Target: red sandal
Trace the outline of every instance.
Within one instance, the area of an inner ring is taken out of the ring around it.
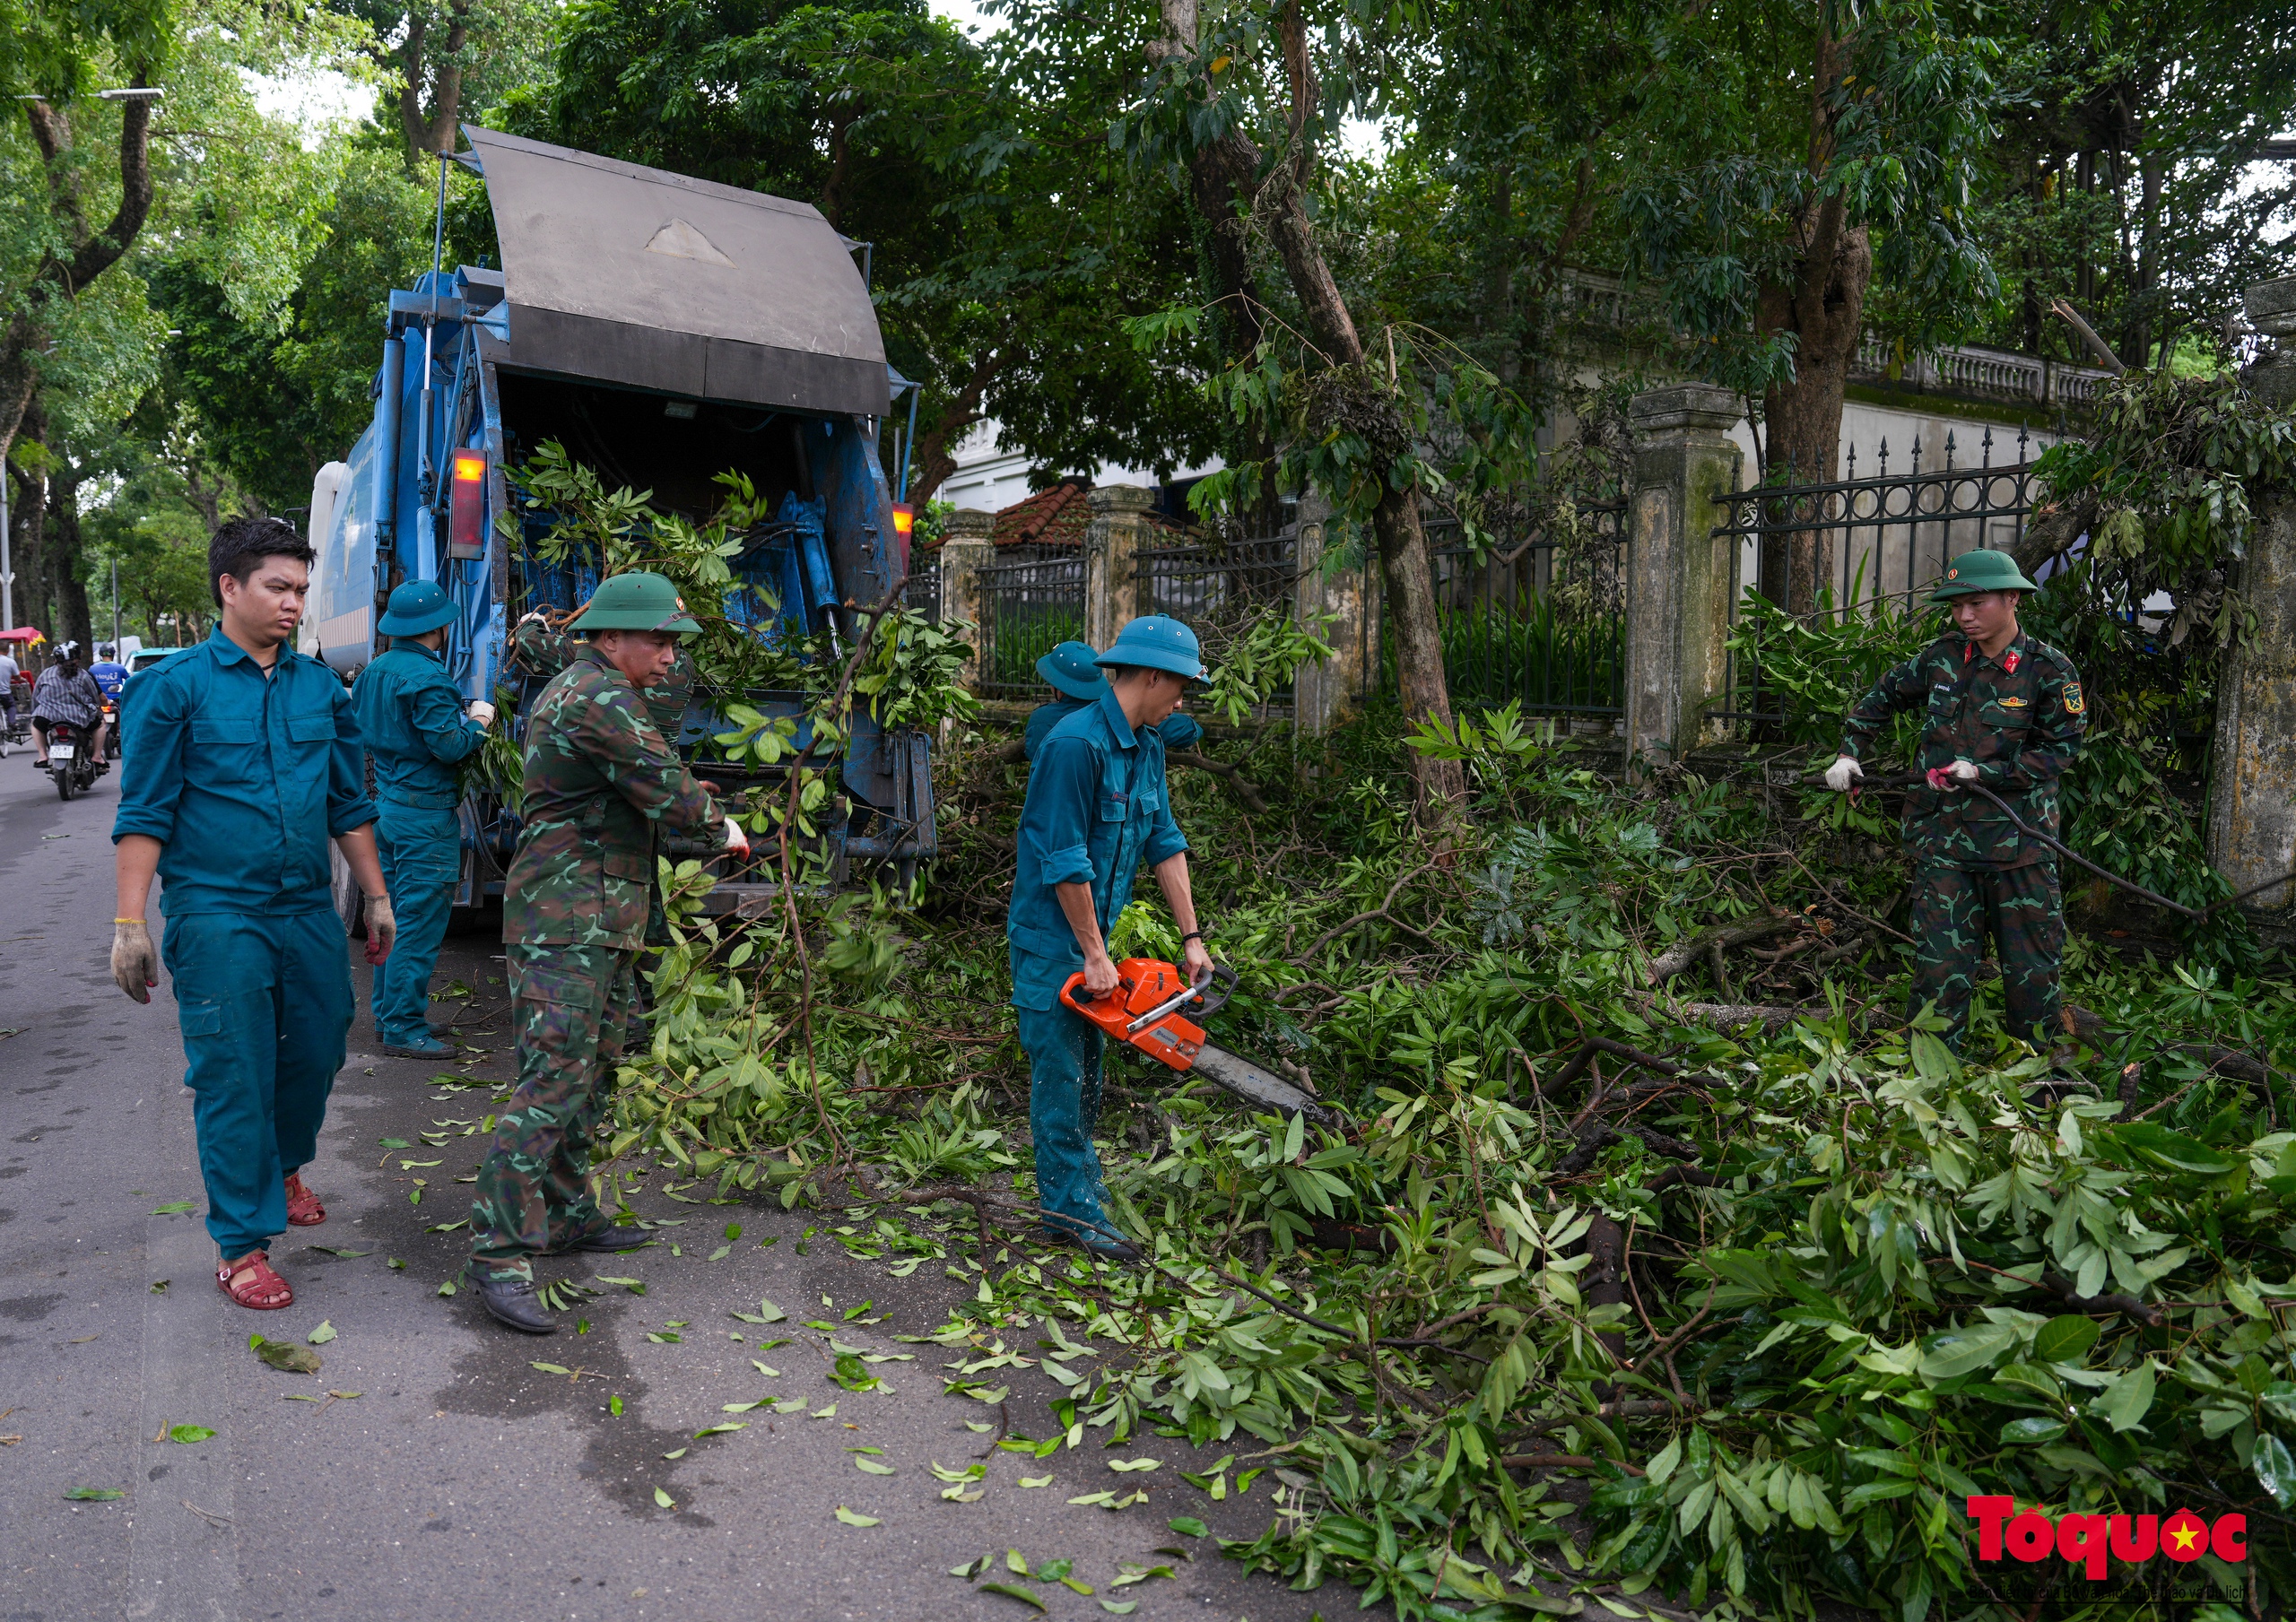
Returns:
[[[326,1219],[326,1211],[318,1196],[303,1184],[299,1173],[287,1175],[284,1184],[287,1206],[287,1219],[291,1226],[305,1227],[320,1225]]]
[[[235,1261],[219,1261],[216,1276],[219,1288],[238,1304],[252,1310],[279,1310],[292,1305],[293,1290],[269,1265],[266,1253],[257,1249]]]

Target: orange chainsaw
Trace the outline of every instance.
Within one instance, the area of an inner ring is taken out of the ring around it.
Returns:
[[[1207,1043],[1200,1020],[1220,1010],[1233,994],[1237,976],[1225,967],[1214,966],[1209,981],[1193,986],[1174,965],[1159,959],[1128,958],[1116,964],[1118,984],[1112,993],[1096,994],[1085,989],[1082,971],[1071,976],[1061,990],[1062,1002],[1109,1037],[1133,1046],[1177,1071],[1202,1075],[1247,1104],[1304,1116],[1318,1124],[1337,1127],[1341,1117],[1300,1089],[1239,1056]]]

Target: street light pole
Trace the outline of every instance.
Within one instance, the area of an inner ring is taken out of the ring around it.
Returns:
[[[117,658],[120,638],[120,622],[117,557],[115,552],[110,560],[110,579],[112,602],[111,622],[111,638],[114,660]]]
[[[0,632],[14,629],[13,608],[13,569],[10,551],[10,526],[6,468],[4,457],[0,457]]]

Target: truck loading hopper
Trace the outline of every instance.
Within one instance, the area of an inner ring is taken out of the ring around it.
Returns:
[[[708,400],[826,414],[883,417],[888,410],[888,377],[876,312],[845,239],[810,205],[467,126],[464,131],[482,168],[502,251],[510,340],[481,334],[480,354],[504,370],[578,378]]]

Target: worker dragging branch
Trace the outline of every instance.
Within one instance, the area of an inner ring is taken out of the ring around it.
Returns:
[[[1989,942],[2001,970],[2005,1021],[2012,1034],[2048,1053],[2061,1036],[2060,976],[2065,930],[2056,854],[1965,785],[1977,784],[1996,794],[2020,821],[2061,837],[2057,781],[2078,752],[2087,719],[2079,675],[2066,656],[2022,630],[2017,612],[2022,595],[2039,590],[2005,553],[1977,550],[1954,558],[1929,600],[1949,605],[1954,630],[1886,672],[1852,710],[1826,784],[1846,793],[1864,776],[1860,761],[1893,714],[1919,709],[1925,713],[1917,763],[1926,780],[1908,791],[1902,828],[1914,861],[1910,918],[1916,947],[1909,1013],[1932,1005],[1948,1025],[1947,1045],[1959,1051],[1979,969]]]

